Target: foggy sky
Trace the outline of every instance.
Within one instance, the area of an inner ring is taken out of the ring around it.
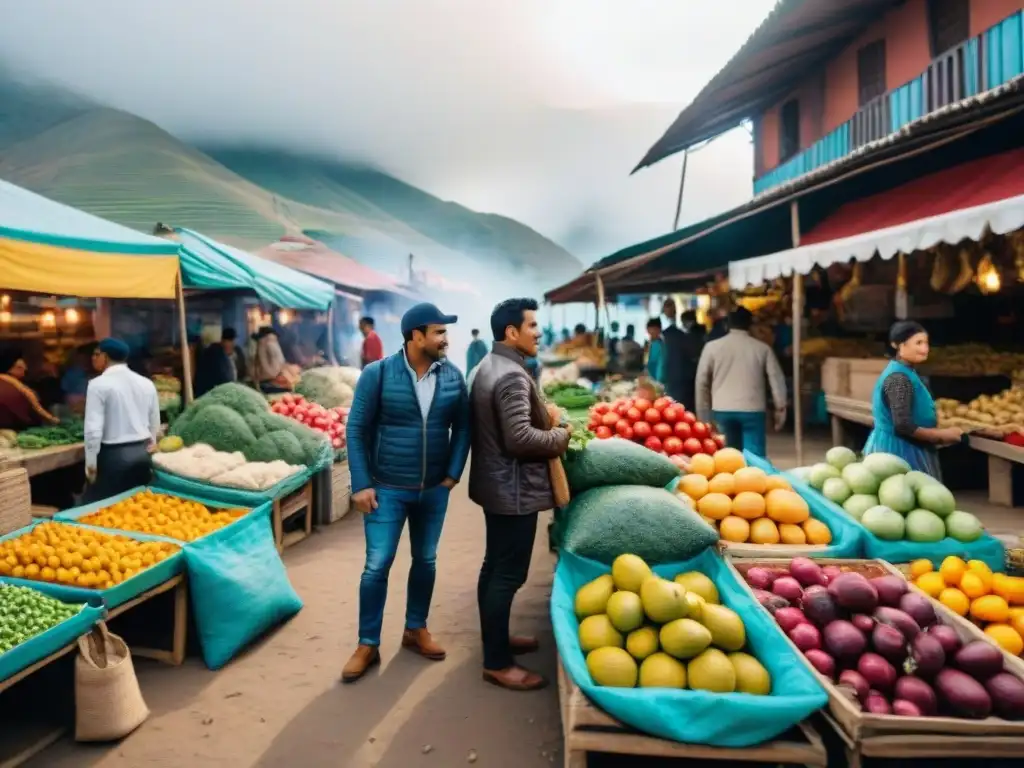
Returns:
[[[586,264],[616,249],[667,232],[672,222],[680,165],[678,156],[630,178],[629,171],[675,116],[730,57],[771,8],[774,0],[726,0],[707,4],[674,0],[291,0],[0,0],[0,59],[22,71],[56,80],[100,101],[139,114],[184,139],[205,144],[260,144],[369,162],[448,200],[517,218],[572,249]],[[693,222],[740,203],[750,196],[752,167],[749,135],[739,128],[690,158],[683,222]]]

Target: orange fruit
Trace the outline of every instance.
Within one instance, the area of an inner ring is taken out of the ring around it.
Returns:
[[[808,544],[819,545],[826,545],[832,542],[832,537],[831,531],[825,523],[819,520],[812,518],[808,518],[802,523],[802,527],[806,535]]]
[[[744,519],[734,516],[726,516],[719,524],[719,531],[721,538],[727,541],[732,542],[740,543],[748,541],[750,534],[750,524]]]
[[[715,462],[712,456],[705,454],[698,454],[690,458],[690,472],[702,475],[709,479],[715,474]]]
[[[1012,614],[1012,611],[1009,623],[1011,627],[1012,627],[1024,638],[1024,614]]]
[[[765,497],[767,516],[779,523],[801,524],[809,518],[809,508],[806,501],[794,491],[782,489],[775,489],[768,492]]]
[[[717,493],[708,493],[701,498],[697,503],[697,512],[703,516],[718,520],[723,520],[731,514],[733,502],[731,498],[723,494]]]
[[[766,487],[767,491],[778,489],[787,490],[792,490],[791,484],[781,475],[768,475],[766,482]]]
[[[690,473],[682,476],[678,485],[677,491],[684,493],[696,502],[700,500],[709,490],[709,483],[708,478],[703,475]]]
[[[971,602],[961,590],[955,587],[947,587],[940,592],[938,597],[939,601],[953,612],[961,616],[966,616],[971,606]]]
[[[1009,618],[1009,607],[1006,601],[1000,596],[990,594],[975,599],[971,602],[970,611],[971,617],[980,621],[995,623],[1006,622]]]
[[[715,474],[709,481],[709,492],[722,493],[731,496],[735,495],[735,483],[733,474],[728,472]]]
[[[934,569],[932,562],[927,559],[917,559],[910,563],[909,570],[910,579],[915,579],[924,574],[933,571]]]
[[[985,596],[989,593],[989,587],[978,573],[972,572],[966,572],[962,578],[959,586],[966,596],[972,600]]]
[[[945,583],[941,575],[937,572],[933,571],[922,575],[915,580],[915,585],[931,597],[937,598],[946,587]]]
[[[997,643],[1002,649],[1015,656],[1020,656],[1024,649],[1024,638],[1012,626],[1002,623],[995,623],[988,626],[984,629],[985,634]]]
[[[748,491],[744,491],[736,495],[732,502],[732,514],[748,520],[753,520],[763,517],[765,513],[766,505],[764,497],[760,494]]]
[[[1002,573],[993,575],[993,591],[1005,599],[1011,605],[1024,605],[1024,578],[1015,576],[1008,576]]]
[[[742,468],[746,467],[746,462],[741,451],[734,448],[725,447],[719,450],[712,456],[715,464],[715,471],[718,473],[734,473]]]
[[[762,470],[755,467],[743,467],[734,472],[735,490],[736,493],[747,491],[764,495],[767,490],[767,474]]]
[[[750,542],[758,544],[777,544],[780,540],[780,534],[775,522],[765,517],[761,517],[752,522],[750,528]]]
[[[807,537],[802,527],[798,525],[785,523],[780,523],[778,527],[781,543],[789,545],[803,545],[807,543]]]
[[[942,575],[944,580],[947,585],[954,586],[958,585],[967,569],[967,564],[963,559],[952,555],[945,558],[940,565],[939,571]]]

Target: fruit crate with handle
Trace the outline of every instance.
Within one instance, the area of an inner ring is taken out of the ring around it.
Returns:
[[[943,716],[919,717],[873,714],[863,709],[852,692],[819,673],[793,642],[786,637],[793,651],[819,679],[829,696],[829,706],[823,714],[843,742],[849,767],[861,768],[864,758],[908,759],[921,758],[1024,758],[1024,721],[1012,721],[994,717],[976,720]],[[836,565],[843,570],[860,573],[869,578],[887,575],[903,575],[890,564],[882,560],[822,559],[813,559],[820,566]],[[939,603],[932,600],[938,621],[953,628],[964,643],[985,638],[983,634]],[[728,558],[729,566],[737,572],[742,583],[754,594],[745,577],[751,567],[786,568],[791,558],[774,558],[734,560]],[[1004,670],[1024,680],[1024,669],[1015,657],[1002,651],[1004,659]]]

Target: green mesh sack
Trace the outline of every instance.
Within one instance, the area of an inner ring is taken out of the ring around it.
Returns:
[[[630,441],[617,438],[589,441],[583,449],[566,458],[564,465],[571,492],[575,494],[597,487],[631,484],[662,488],[679,475],[679,470],[668,458]]]

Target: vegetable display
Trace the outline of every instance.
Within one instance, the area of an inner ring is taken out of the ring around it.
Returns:
[[[153,462],[156,467],[180,476],[220,486],[248,490],[266,490],[292,476],[305,470],[305,466],[289,464],[280,460],[269,462],[249,462],[240,452],[230,453],[217,451],[209,445],[198,443],[184,448],[170,442],[168,449],[163,447],[165,441],[161,441],[161,452],[153,455]],[[181,439],[174,437],[163,439],[168,441]]]
[[[964,641],[954,627],[944,623],[929,598],[910,590],[904,579],[869,565],[822,566],[807,558],[795,558],[785,568],[742,563],[737,565],[760,602],[816,670],[828,680],[848,690],[864,711],[872,714],[923,717],[940,715],[979,720],[993,715],[1012,720],[1024,720],[1024,681],[1004,670],[1004,656],[996,646],[982,640]]]
[[[0,583],[0,655],[74,616],[82,610],[84,604],[69,604],[45,595],[32,588]]]
[[[731,448],[722,448],[713,455],[699,454],[690,458],[689,473],[682,475],[676,492],[684,497],[708,523],[716,528],[723,541],[735,543],[806,545],[828,545],[832,540],[832,532],[825,523],[811,516],[808,504],[781,475],[769,475],[759,468],[748,466],[741,451]]]
[[[718,589],[708,576],[698,571],[683,572],[670,580],[654,575],[645,561],[632,554],[622,554],[612,563],[611,572],[581,587],[575,595],[575,611],[579,622],[578,635],[589,673],[598,686],[689,689],[720,693],[740,692],[755,695],[770,695],[773,680],[763,665],[745,649],[747,644],[746,627],[738,614],[720,603]]]
[[[247,509],[210,509],[201,503],[146,489],[106,507],[78,518],[79,523],[101,527],[163,536],[183,541],[194,541],[235,521],[247,513]]]
[[[616,436],[639,443],[656,452],[663,452],[671,457],[680,457],[674,460],[681,465],[685,462],[684,457],[705,453],[712,454],[725,445],[724,437],[714,432],[711,426],[697,420],[695,415],[668,397],[661,397],[652,402],[642,398],[624,398],[611,403],[599,403],[592,408],[589,426],[600,440]]]
[[[577,384],[555,383],[545,387],[545,393],[550,401],[560,408],[572,411],[592,407],[597,401],[591,390]]]
[[[56,522],[46,522],[17,537],[0,541],[0,575],[87,588],[108,589],[128,579],[179,551],[180,547],[169,542],[140,541],[79,526]]]
[[[296,393],[311,402],[327,408],[348,407],[352,404],[355,387],[361,372],[355,368],[332,366],[325,366],[306,370],[295,388]]]
[[[256,391],[240,384],[229,383],[218,386],[192,403],[172,425],[171,434],[181,437],[186,446],[204,443],[219,451],[242,453],[249,462],[273,462],[279,460],[291,465],[316,466],[325,465],[333,458],[332,449],[324,434],[315,431],[283,415],[272,413],[266,400]]]
[[[993,572],[986,563],[978,560],[965,561],[957,556],[949,556],[943,559],[937,571],[929,559],[918,560],[910,564],[909,572],[915,586],[944,605],[949,610],[978,624],[990,638],[1007,652],[1017,656],[1024,654],[1024,578]]]
[[[286,416],[328,437],[334,450],[340,450],[346,446],[346,424],[349,410],[348,406],[341,406],[326,408],[318,403],[309,401],[301,395],[296,396],[289,393],[274,401],[271,406],[271,411],[276,414]]]
[[[32,450],[80,443],[84,438],[84,421],[78,417],[71,417],[61,421],[59,425],[31,427],[21,431],[17,435],[16,441],[17,447]]]
[[[866,455],[859,463],[853,451],[844,447],[834,447],[827,452],[826,461],[794,472],[829,499],[839,505],[877,538],[888,541],[907,540],[920,543],[934,543],[948,537],[966,543],[978,540],[983,534],[982,525],[974,515],[958,510],[954,494],[937,480],[922,472],[912,471],[904,460],[893,455],[880,453]]]

